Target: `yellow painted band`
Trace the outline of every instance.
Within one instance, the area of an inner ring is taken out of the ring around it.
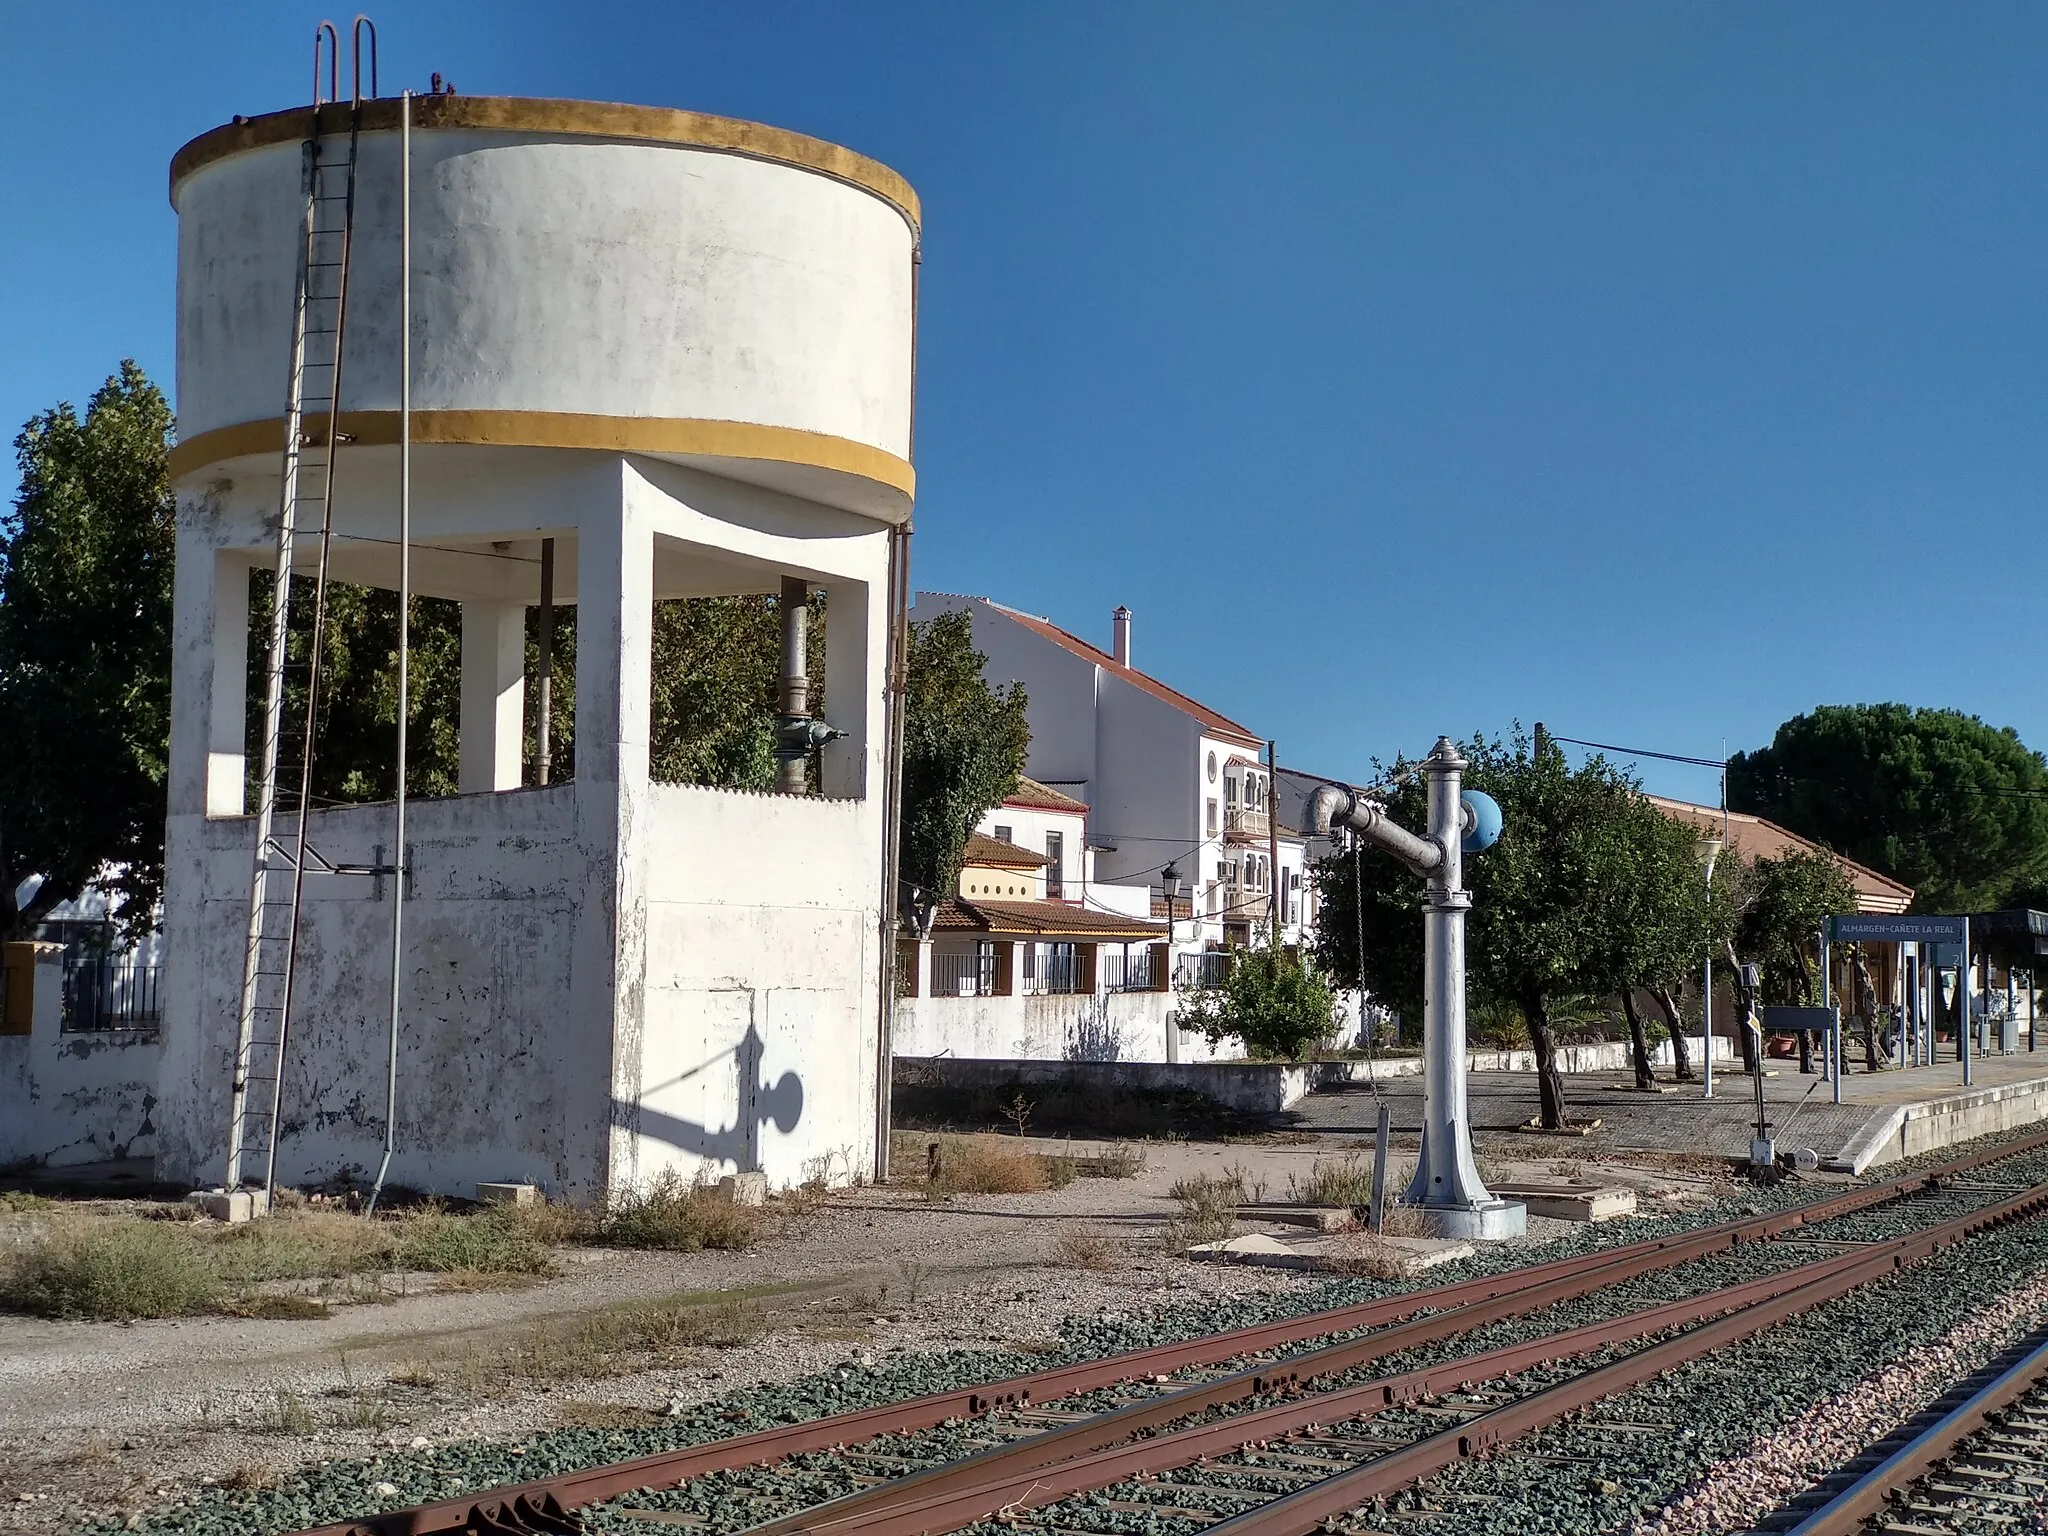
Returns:
[[[412,127],[422,130],[463,129],[596,138],[687,146],[769,161],[815,172],[867,191],[899,210],[916,235],[921,217],[918,197],[907,181],[890,167],[833,143],[767,125],[676,109],[564,99],[443,95],[414,97]],[[198,169],[233,155],[276,144],[304,142],[313,130],[313,108],[299,107],[223,125],[188,142],[172,157],[169,188],[174,203],[180,183]],[[362,131],[395,131],[399,128],[400,99],[380,98],[362,103]],[[347,102],[319,107],[320,133],[347,133],[352,123]]]
[[[908,500],[914,496],[915,470],[907,461],[872,445],[801,429],[715,419],[634,417],[544,411],[433,409],[412,412],[412,436],[414,443],[539,447],[636,453],[694,455],[810,466],[856,476],[893,489]],[[173,479],[226,459],[283,452],[284,424],[279,417],[211,429],[172,447],[168,458]],[[342,411],[339,431],[357,445],[394,445],[400,440],[398,411]]]

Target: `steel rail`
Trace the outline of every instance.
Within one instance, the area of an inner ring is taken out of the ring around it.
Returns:
[[[1695,1323],[1710,1325],[1658,1348],[1691,1345],[1697,1354],[1716,1346],[1728,1317],[1749,1318],[1759,1330],[1999,1222],[2048,1208],[2048,1184],[1994,1207],[1839,1256],[1609,1320],[1444,1362],[1343,1390],[1299,1397],[1263,1409],[1077,1457],[1025,1466],[1004,1463],[995,1476],[950,1481],[923,1496],[895,1482],[878,1491],[895,1496],[822,1504],[802,1517],[749,1528],[745,1536],[785,1530],[812,1536],[932,1536],[1002,1513],[1008,1515],[1312,1428],[1356,1421],[1443,1392]],[[1294,1499],[1323,1499],[1305,1533],[1330,1514],[1328,1490],[1354,1479],[1367,1479],[1365,1498],[1414,1482],[1405,1462],[1450,1450],[1432,1472],[1622,1388],[1609,1384],[1583,1396],[1579,1384],[1646,1357],[1648,1350],[1477,1418],[1216,1527],[1235,1529]],[[1295,1526],[1261,1526],[1258,1536],[1274,1536]]]
[[[1472,1458],[1726,1346],[1762,1332],[1811,1307],[1833,1299],[1992,1226],[2038,1213],[2048,1205],[2048,1184],[2026,1194],[1925,1231],[1891,1239],[1865,1254],[1847,1255],[1840,1269],[1781,1296],[1757,1300],[1703,1325],[1473,1419],[1211,1528],[1222,1536],[1309,1536],[1369,1501],[1395,1493],[1464,1460]]]
[[[1902,1491],[1952,1456],[1960,1444],[1987,1427],[1995,1416],[2048,1380],[2048,1334],[2037,1333],[2035,1347],[1829,1500],[1788,1529],[1784,1536],[1849,1536],[1862,1531],[1869,1517],[1881,1511],[1894,1493]]]
[[[1618,1269],[1646,1255],[1664,1255],[1714,1237],[1732,1243],[1764,1239],[1892,1201],[1984,1166],[2048,1148],[2048,1131],[1929,1168],[1788,1209],[1538,1265],[1177,1342],[584,1469],[524,1483],[309,1528],[297,1536],[436,1536],[449,1532],[574,1529],[568,1510],[642,1489],[678,1486],[692,1477],[843,1446],[887,1433],[918,1432],[952,1420],[1041,1403],[1188,1368],[1254,1355],[1308,1339],[1395,1322],[1420,1313],[1492,1300],[1569,1275],[1591,1277]]]
[[[1425,1313],[1362,1336],[1188,1386],[915,1473],[749,1529],[748,1536],[778,1536],[820,1529],[819,1523],[953,1487],[972,1487],[996,1472],[1029,1471],[1120,1444],[1138,1432],[1194,1414],[1267,1394],[1299,1390],[1316,1379],[1357,1368],[1400,1351],[1455,1336],[1494,1321],[1531,1313],[1649,1273],[1738,1247],[1742,1234],[1715,1227],[1684,1236],[1657,1250],[1623,1252],[1620,1258],[1576,1268],[1498,1295]]]

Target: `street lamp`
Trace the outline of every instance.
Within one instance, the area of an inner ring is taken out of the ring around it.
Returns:
[[[1169,862],[1161,872],[1161,883],[1167,906],[1169,946],[1174,940],[1175,905],[1183,879],[1175,863]]]
[[[1703,997],[1703,1053],[1705,1060],[1703,1098],[1711,1098],[1713,1093],[1713,1054],[1711,1020],[1713,960],[1711,938],[1705,955]],[[1718,857],[1723,850],[1724,842],[1720,836],[1710,832],[1696,842],[1695,851],[1704,873],[1705,888],[1710,902],[1713,871]]]

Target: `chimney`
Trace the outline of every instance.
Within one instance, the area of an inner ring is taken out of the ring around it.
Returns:
[[[1112,654],[1117,663],[1127,667],[1131,665],[1130,650],[1131,610],[1120,604],[1113,612],[1113,641]]]

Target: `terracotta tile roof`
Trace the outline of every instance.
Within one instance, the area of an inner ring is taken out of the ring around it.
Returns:
[[[964,849],[963,864],[984,867],[1034,869],[1045,867],[1050,863],[1047,856],[977,832],[969,835]]]
[[[1792,852],[1825,852],[1837,862],[1857,892],[1859,910],[1868,913],[1903,913],[1909,908],[1914,894],[1913,888],[1824,848],[1760,817],[1651,795],[1645,797],[1666,814],[1691,823],[1704,832],[1721,833],[1725,817],[1728,846],[1745,858],[1780,858]]]
[[[1020,775],[1017,789],[1004,800],[1003,804],[1023,808],[1086,814],[1089,808],[1085,802],[1026,776]]]
[[[1209,734],[1256,749],[1264,742],[1242,726],[1136,669],[1120,664],[1110,655],[1043,619],[989,601],[989,606],[1031,631],[1168,704],[1197,721]]]
[[[1006,935],[1077,937],[1093,939],[1164,939],[1166,927],[1123,915],[1051,901],[1010,901],[954,900],[940,904],[934,918],[934,930],[974,931]]]

